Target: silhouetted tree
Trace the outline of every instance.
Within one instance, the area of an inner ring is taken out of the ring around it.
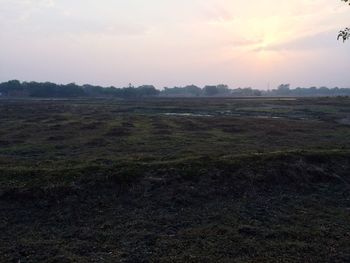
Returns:
[[[194,97],[201,96],[202,94],[202,90],[201,88],[194,85],[187,85],[189,86],[181,87],[177,87],[171,88],[165,87],[163,91],[161,91],[161,95],[165,96],[184,97],[191,97],[196,96]]]
[[[141,86],[136,89],[137,93],[137,97],[156,96],[158,96],[160,92],[160,91],[156,89],[153,85],[144,85],[142,86]]]
[[[0,84],[0,91],[3,96],[26,96],[24,88],[19,80],[11,80],[7,82],[5,82]]]
[[[262,91],[254,89],[251,88],[251,87],[248,87],[244,88],[240,88],[231,90],[231,95],[237,97],[248,97],[252,96],[256,97],[258,96],[262,96]]]
[[[217,85],[218,94],[221,95],[228,95],[232,92],[231,91],[228,86],[224,84],[219,84],[221,85]]]
[[[216,87],[218,86],[205,86],[203,90],[204,91],[204,95],[209,96],[214,96],[218,94],[219,92],[218,88]]]
[[[48,98],[63,98],[82,97],[86,95],[82,87],[79,86],[74,83],[72,83],[65,85],[58,85],[54,83],[47,82],[43,83],[33,82],[25,82],[21,85],[28,91],[28,95],[31,97]]]
[[[277,92],[277,95],[283,96],[287,96],[290,95],[290,84],[280,84],[282,85],[278,86],[277,90],[276,94]]]
[[[190,86],[185,86],[184,89],[186,92],[187,93],[193,96],[200,96],[202,92],[202,89],[194,85],[188,85]]]
[[[342,41],[344,42],[350,38],[350,28],[345,28],[345,29],[340,31],[338,36],[338,40],[340,39],[344,40]],[[341,0],[343,1],[350,4],[350,0]]]
[[[63,85],[47,82],[42,83],[38,82],[21,82],[17,80],[0,83],[0,93],[2,97],[27,97],[50,98],[59,98],[94,97],[112,97],[128,99],[164,96],[182,97],[211,96],[235,96],[240,97],[263,96],[350,96],[350,89],[336,87],[332,88],[323,87],[317,88],[318,87],[305,88],[299,87],[295,89],[291,89],[289,84],[282,84],[277,89],[266,91],[262,91],[248,87],[248,88],[229,89],[227,85],[206,86],[202,89],[193,85],[182,87],[166,88],[162,91],[157,90],[153,85],[144,85],[136,88],[132,86],[123,88],[109,87],[104,88],[100,86],[86,85],[80,86],[74,83]]]

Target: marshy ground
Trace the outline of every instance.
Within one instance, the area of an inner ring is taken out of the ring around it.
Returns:
[[[264,98],[260,99],[204,98],[198,99],[97,100],[0,100],[0,262],[7,262],[350,262],[350,124],[350,98]]]

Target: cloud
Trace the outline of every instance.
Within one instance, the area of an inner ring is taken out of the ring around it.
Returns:
[[[79,14],[80,10],[74,9],[70,11],[69,6],[63,5],[62,1],[60,6],[53,0],[11,0],[11,4],[9,0],[0,0],[1,5],[0,12],[0,28],[2,28],[0,35],[6,35],[18,37],[26,37],[30,36],[40,37],[55,36],[64,37],[64,35],[75,35],[77,36],[81,34],[88,35],[134,36],[141,35],[147,32],[149,29],[146,25],[125,21],[118,21],[107,18],[85,14]]]
[[[302,36],[295,39],[274,45],[267,46],[264,50],[271,51],[312,51],[320,49],[325,49],[332,48],[336,46],[341,44],[337,39],[336,31],[325,31],[319,33]],[[260,49],[255,51],[261,51]]]

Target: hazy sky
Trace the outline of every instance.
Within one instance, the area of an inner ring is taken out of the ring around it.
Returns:
[[[350,25],[350,8],[340,1],[320,0],[159,0],[0,0],[0,82],[12,79],[58,82],[62,83],[75,82],[79,84],[89,83],[93,84],[123,86],[131,83],[135,85],[146,84],[153,84],[158,87],[191,84],[201,85],[225,83],[232,87],[247,86],[265,89],[270,81],[271,88],[281,83],[290,83],[294,86],[326,85],[331,86],[350,87],[350,42],[344,44],[336,39],[338,30]]]

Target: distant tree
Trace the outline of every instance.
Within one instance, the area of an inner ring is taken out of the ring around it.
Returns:
[[[340,39],[344,40],[342,41],[344,42],[350,38],[350,28],[348,27],[346,28],[345,29],[340,31],[338,35],[338,40]],[[350,4],[350,0],[341,0],[343,1]]]
[[[194,85],[188,85],[190,86],[186,86],[182,89],[184,89],[185,93],[193,96],[200,96],[202,92],[202,89]]]
[[[228,86],[229,85],[221,84],[219,85],[217,85],[217,89],[219,94],[222,95],[228,95],[232,92],[231,91]]]
[[[161,91],[160,95],[165,96],[184,97],[197,97],[202,95],[202,89],[194,85],[187,85],[189,86],[181,87],[175,87],[171,88],[165,87],[164,90]]]
[[[85,94],[84,90],[79,86],[74,83],[70,83],[70,84],[62,86],[57,87],[56,92],[56,96],[59,97],[83,97]]]
[[[246,87],[244,88],[240,88],[231,90],[231,95],[237,97],[248,97],[255,96],[253,97],[262,96],[263,92],[259,90],[253,89],[250,87]]]
[[[43,83],[33,82],[25,82],[24,85],[27,90],[28,90],[30,98],[31,97],[40,97],[44,98],[55,97],[57,92],[55,91],[58,89],[58,85],[53,83],[47,82]]]
[[[181,96],[185,95],[185,96],[188,94],[184,94],[183,88],[179,87],[175,87],[171,88],[165,87],[164,90],[161,91],[161,95],[168,96]]]
[[[26,94],[26,93],[23,86],[21,82],[17,80],[11,80],[7,82],[5,82],[0,84],[0,92],[5,96],[25,96]]]
[[[153,85],[144,85],[142,86],[141,86],[136,89],[137,97],[141,97],[154,96],[158,96],[160,92],[160,91],[156,89]]]
[[[0,84],[0,93],[2,97],[26,97],[49,98],[68,98],[83,97],[87,96],[96,98],[101,97],[112,97],[128,99],[164,96],[182,97],[209,96],[232,96],[236,97],[267,96],[298,96],[302,97],[311,96],[350,96],[350,88],[345,88],[311,87],[309,88],[299,87],[295,89],[291,89],[289,84],[282,84],[276,89],[265,91],[261,91],[250,87],[234,89],[229,89],[227,85],[206,86],[202,89],[193,85],[183,87],[165,88],[161,91],[157,90],[153,85],[144,85],[136,88],[132,86],[121,88],[86,85],[80,86],[74,83],[63,85],[47,82],[42,83],[38,82],[21,82],[17,80],[12,80]]]
[[[21,83],[19,80],[11,80],[9,81],[5,84],[9,87],[7,88],[16,89],[20,89],[22,88]]]
[[[278,86],[277,91],[277,95],[280,95],[285,96],[290,95],[290,84],[280,84],[282,85]]]
[[[91,97],[96,97],[105,96],[106,94],[106,89],[108,88],[104,88],[99,86],[95,86],[87,84],[86,84],[82,86],[83,89],[86,94]]]
[[[318,89],[320,95],[325,96],[331,95],[330,91],[332,91],[327,87],[323,87],[325,86],[321,87]]]
[[[79,86],[74,83],[72,83],[65,85],[58,85],[54,83],[47,82],[43,83],[33,82],[25,82],[23,84],[25,88],[28,92],[30,97],[47,98],[63,98],[82,97],[86,95],[83,88]]]
[[[218,94],[219,92],[218,88],[216,87],[218,86],[205,86],[203,90],[205,95],[208,96],[214,96]]]

